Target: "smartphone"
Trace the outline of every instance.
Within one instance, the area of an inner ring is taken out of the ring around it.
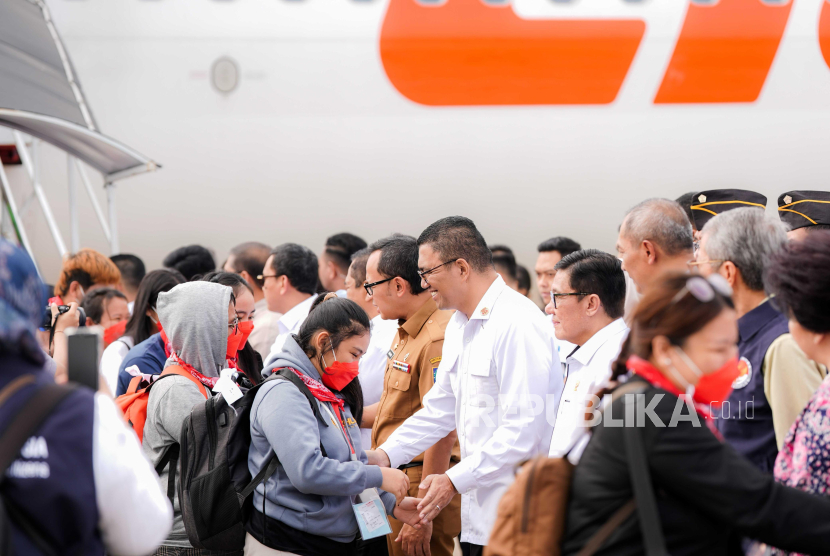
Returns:
[[[94,329],[80,327],[66,330],[68,346],[68,355],[67,368],[69,380],[97,391],[99,386],[99,363],[101,355],[101,348],[102,340],[100,332]]]

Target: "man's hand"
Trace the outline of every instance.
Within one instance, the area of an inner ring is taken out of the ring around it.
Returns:
[[[56,303],[51,304],[50,308],[52,315],[53,328],[55,329],[55,333],[63,333],[67,328],[80,326],[79,325],[80,320],[78,310],[78,305],[75,301],[69,304],[69,310],[65,313],[59,315]]]
[[[382,467],[391,467],[391,464],[387,454],[381,449],[374,450],[366,450],[365,452],[367,456],[369,466],[370,465],[376,465]]]
[[[401,542],[403,552],[408,556],[431,556],[430,546],[430,542],[433,530],[433,525],[430,521],[428,524],[422,525],[420,529],[416,529],[405,523],[395,542]]]
[[[406,497],[393,509],[393,517],[407,525],[409,525],[416,529],[421,528],[420,519],[417,507],[420,500],[412,497]]]
[[[449,477],[445,474],[439,475],[429,475],[420,483],[419,490],[419,495],[426,494],[418,505],[421,521],[424,524],[433,521],[436,516],[450,503],[454,496],[458,493]]]

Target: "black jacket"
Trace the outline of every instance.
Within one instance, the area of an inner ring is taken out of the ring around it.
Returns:
[[[731,554],[736,539],[745,536],[761,540],[784,549],[814,555],[830,555],[830,498],[814,496],[776,483],[771,475],[764,474],[727,444],[720,442],[700,417],[699,426],[682,419],[673,427],[669,426],[678,401],[676,396],[652,386],[644,391],[647,405],[657,395],[663,394],[653,411],[666,426],[659,429],[647,416],[642,433],[659,514],[668,552],[673,556],[690,555],[714,556]],[[615,511],[633,497],[626,457],[623,428],[606,426],[609,420],[604,418],[602,423],[593,429],[593,434],[574,472],[563,545],[563,555],[575,554]],[[644,553],[638,517],[636,512],[617,529],[596,555],[639,555]],[[618,398],[611,405],[612,416],[619,420],[624,414],[623,398]],[[689,417],[689,407],[682,403],[682,415]]]

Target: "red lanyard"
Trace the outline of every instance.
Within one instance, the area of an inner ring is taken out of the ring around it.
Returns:
[[[349,447],[351,455],[355,456],[356,454],[355,450],[353,446],[346,427],[345,422],[345,416],[339,407],[336,407],[335,410],[337,414],[337,419],[339,423],[341,429]]]

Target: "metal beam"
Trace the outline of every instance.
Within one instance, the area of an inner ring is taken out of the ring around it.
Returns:
[[[9,213],[12,220],[12,224],[18,237],[19,242],[28,253],[34,263],[39,275],[42,275],[38,266],[29,240],[22,223],[3,165],[0,163],[0,186],[2,186],[2,196]]]
[[[80,160],[76,158],[75,163],[78,172],[84,185],[102,229],[108,243],[111,241],[111,234],[110,229],[103,211],[83,166]]]
[[[32,156],[30,156],[23,137],[20,132],[14,131],[17,148],[24,166],[30,178],[36,196],[38,200],[51,233],[59,252],[62,257],[68,253],[61,234],[44,191],[39,181],[39,165],[37,159],[37,148],[38,140],[34,139],[32,143]]]
[[[110,245],[111,255],[115,255],[120,253],[117,229],[117,215],[115,197],[116,184],[109,182],[105,184],[105,189],[107,193],[109,220],[111,234],[110,239]]]
[[[67,153],[67,169],[68,191],[68,198],[70,218],[70,245],[73,253],[77,253],[80,249],[79,226],[77,199],[77,193],[76,180],[74,168],[74,157]]]

